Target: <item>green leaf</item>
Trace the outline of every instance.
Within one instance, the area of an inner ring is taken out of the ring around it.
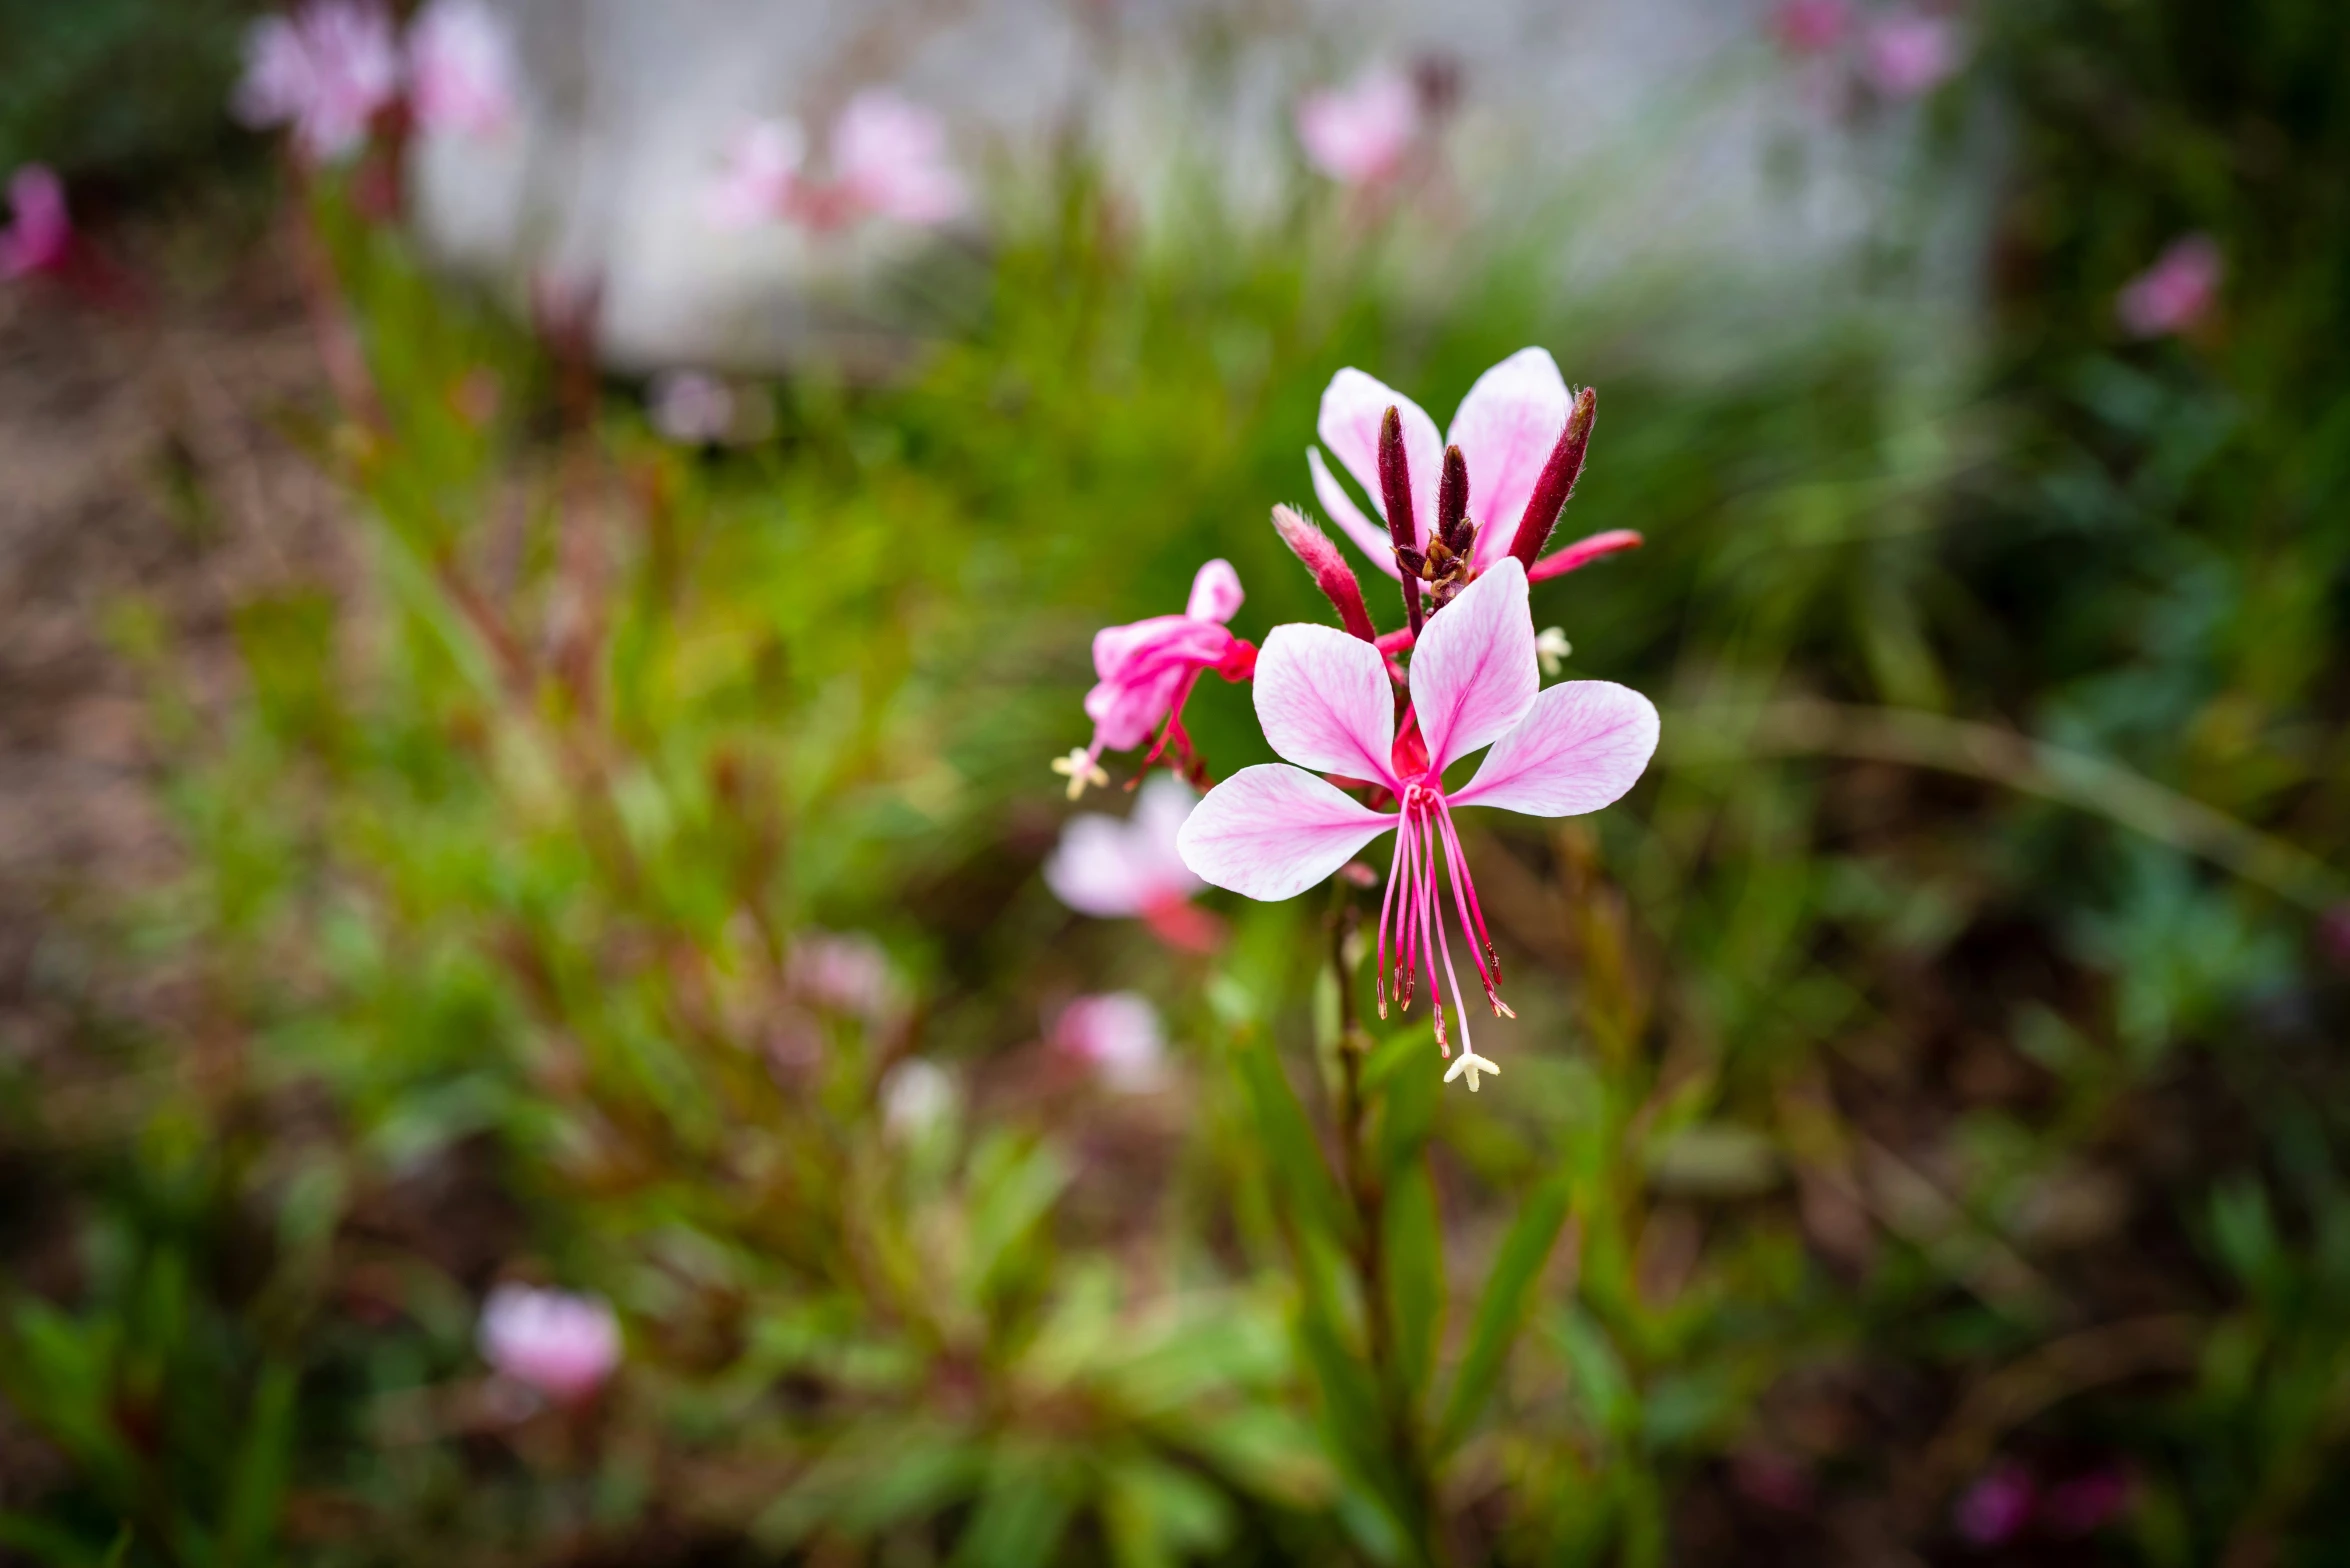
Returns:
[[[1555,1175],[1534,1188],[1499,1249],[1475,1315],[1468,1346],[1457,1371],[1439,1431],[1437,1453],[1449,1453],[1465,1436],[1496,1388],[1528,1305],[1530,1295],[1570,1210],[1570,1188],[1566,1176]]]
[[[1406,1164],[1389,1176],[1384,1219],[1385,1267],[1389,1309],[1395,1335],[1395,1372],[1405,1404],[1416,1412],[1429,1384],[1440,1332],[1445,1291],[1443,1242],[1434,1189],[1423,1159]]]
[[[1114,1562],[1121,1568],[1172,1568],[1190,1555],[1219,1551],[1232,1535],[1233,1511],[1221,1492],[1189,1471],[1144,1454],[1114,1465],[1107,1479],[1103,1511]]]
[[[953,1561],[968,1568],[1026,1568],[1051,1562],[1075,1510],[1074,1481],[1068,1466],[1031,1455],[1012,1454],[998,1458],[971,1525],[959,1542]]]
[[[1306,1115],[1272,1051],[1243,1043],[1230,1054],[1267,1153],[1279,1178],[1282,1194],[1299,1221],[1351,1248],[1358,1233],[1357,1219],[1330,1172]]]
[[[0,1546],[58,1568],[114,1568],[130,1538],[127,1524],[105,1553],[60,1524],[28,1514],[0,1512]]]
[[[298,1377],[287,1363],[272,1361],[262,1373],[230,1473],[218,1564],[223,1568],[266,1560],[276,1528],[289,1467]]]

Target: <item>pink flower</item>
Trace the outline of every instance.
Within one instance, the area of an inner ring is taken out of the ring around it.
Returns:
[[[723,229],[738,230],[782,219],[791,211],[806,153],[805,135],[791,120],[772,119],[755,122],[738,133],[728,150],[719,179],[708,194],[707,213],[712,224]]]
[[[933,226],[959,218],[970,204],[967,189],[947,158],[947,130],[939,116],[885,89],[867,89],[851,99],[834,125],[831,141],[833,173],[839,195],[855,214],[876,216],[911,225]]]
[[[399,95],[402,61],[391,17],[378,0],[310,0],[290,17],[271,17],[255,23],[247,34],[246,69],[234,103],[238,116],[252,126],[290,125],[300,154],[314,162],[332,161],[355,151],[364,141],[372,118]]]
[[[1130,818],[1122,820],[1094,812],[1073,816],[1064,828],[1059,846],[1044,867],[1045,880],[1057,897],[1072,909],[1099,918],[1142,918],[1168,945],[1192,951],[1210,951],[1221,938],[1220,924],[1190,901],[1205,885],[1183,864],[1176,840],[1198,797],[1177,779],[1161,776],[1143,785]]]
[[[807,1002],[826,1010],[877,1021],[888,1015],[898,999],[886,951],[872,938],[858,934],[837,934],[811,930],[796,937],[787,964],[787,980],[794,992]]]
[[[410,25],[407,43],[412,105],[418,124],[428,131],[486,138],[500,133],[514,120],[518,71],[512,35],[499,15],[482,0],[433,0]]]
[[[2007,1463],[1980,1477],[1959,1499],[1954,1514],[1954,1523],[1961,1536],[1976,1547],[2001,1545],[2017,1535],[2029,1521],[2035,1505],[2035,1487],[2028,1473],[2020,1466]]]
[[[1576,407],[1552,355],[1530,346],[1484,372],[1461,403],[1446,436],[1440,438],[1431,418],[1412,400],[1352,366],[1337,372],[1323,395],[1317,428],[1321,441],[1365,490],[1381,520],[1386,516],[1378,468],[1379,431],[1386,411],[1394,406],[1401,417],[1417,548],[1428,549],[1444,449],[1459,446],[1470,478],[1470,510],[1478,522],[1471,563],[1481,573],[1510,553],[1516,533]],[[1313,487],[1323,507],[1386,576],[1401,577],[1385,523],[1367,516],[1333,475],[1319,448],[1309,447],[1307,456]],[[1606,553],[1640,544],[1640,535],[1619,529],[1577,542],[1531,565],[1530,581],[1548,580]]]
[[[722,380],[697,371],[668,371],[654,377],[647,390],[648,414],[655,428],[672,442],[692,446],[708,445],[721,441],[733,430],[736,408],[734,394]]]
[[[2104,1527],[2128,1508],[2136,1489],[2130,1472],[2120,1465],[2111,1463],[2051,1487],[2040,1510],[2049,1531],[2062,1536],[2086,1536]]]
[[[936,114],[884,89],[868,89],[853,97],[835,122],[829,141],[830,178],[809,174],[807,138],[793,120],[766,120],[746,128],[733,144],[709,202],[710,219],[721,228],[737,229],[786,220],[820,233],[875,217],[922,227],[952,221],[969,209],[969,190],[948,159],[946,125]]]
[[[1376,960],[1382,1016],[1391,979],[1400,1005],[1408,1011],[1418,970],[1425,967],[1438,1045],[1448,1057],[1438,960],[1461,1015],[1463,1050],[1446,1079],[1498,1069],[1474,1052],[1445,924],[1444,884],[1489,1002],[1500,1016],[1498,965],[1451,815],[1455,806],[1488,805],[1540,816],[1580,815],[1614,802],[1639,778],[1658,741],[1658,716],[1647,698],[1610,682],[1568,682],[1542,691],[1525,572],[1514,556],[1504,556],[1431,617],[1413,649],[1408,674],[1411,717],[1399,739],[1393,685],[1378,646],[1335,628],[1305,624],[1280,625],[1269,637],[1255,669],[1255,705],[1269,743],[1289,763],[1247,767],[1208,794],[1180,831],[1179,849],[1187,865],[1208,882],[1259,900],[1287,899],[1330,876],[1383,832],[1398,837],[1381,913]],[[1399,802],[1399,812],[1373,811],[1316,773],[1372,783]],[[1484,761],[1466,787],[1448,791],[1442,777],[1450,764],[1488,746]]]
[[[2152,264],[2121,291],[2115,306],[2124,329],[2140,339],[2187,332],[2206,318],[2215,303],[2224,275],[2224,262],[2216,243],[2207,235],[2197,233],[2173,241]]]
[[[1806,57],[1823,56],[1835,51],[1842,43],[1851,24],[1851,10],[1848,0],[1782,0],[1771,16],[1771,26],[1783,47],[1791,54]]]
[[[1182,709],[1202,672],[1213,670],[1229,682],[1247,678],[1254,666],[1256,649],[1225,626],[1245,598],[1236,573],[1228,562],[1216,558],[1198,569],[1185,612],[1102,629],[1094,638],[1093,657],[1098,679],[1085,698],[1085,710],[1096,726],[1092,744],[1054,762],[1053,768],[1069,776],[1069,799],[1078,799],[1087,784],[1108,784],[1097,762],[1103,750],[1126,750],[1140,745],[1163,720],[1167,726],[1144,763],[1153,763],[1172,740],[1188,755],[1188,741],[1181,724]]]
[[[1961,60],[1956,27],[1945,18],[1904,10],[1887,14],[1870,23],[1862,38],[1862,66],[1869,83],[1883,96],[1897,101],[1915,98],[1938,86],[1958,71]]]
[[[13,279],[62,269],[71,251],[73,234],[62,183],[52,170],[39,164],[28,164],[16,170],[8,186],[13,219],[0,236],[0,278]]]
[[[1319,171],[1344,184],[1364,187],[1385,181],[1396,173],[1420,129],[1420,109],[1411,79],[1391,68],[1377,68],[1363,74],[1345,88],[1319,90],[1303,96],[1296,110],[1296,131],[1309,161]]]
[[[592,1395],[618,1366],[622,1348],[618,1321],[608,1304],[598,1298],[507,1283],[494,1288],[483,1309],[477,1334],[483,1356],[498,1373],[534,1388],[559,1403],[574,1404]]]
[[[1167,1075],[1164,1029],[1156,1011],[1146,998],[1129,991],[1081,997],[1069,1003],[1056,1018],[1051,1033],[1052,1045],[1087,1065],[1110,1089],[1122,1093],[1148,1093],[1164,1085]]]

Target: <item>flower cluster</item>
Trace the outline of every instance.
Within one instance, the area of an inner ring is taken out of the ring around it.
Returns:
[[[257,21],[247,35],[245,69],[233,104],[240,119],[257,128],[286,126],[301,157],[312,163],[336,162],[360,150],[380,117],[404,104],[419,128],[429,133],[484,137],[504,131],[514,117],[519,78],[513,40],[505,23],[483,0],[433,0],[410,22],[404,41],[381,0],[309,0],[291,14]]]
[[[1859,12],[1846,0],[1783,0],[1772,15],[1772,28],[1783,50],[1795,57],[1837,66],[1848,60],[1854,74],[1882,99],[1898,103],[1922,97],[1956,74],[1965,61],[1958,27],[1946,16],[1903,4]]]
[[[1529,348],[1488,371],[1465,398],[1444,440],[1418,405],[1356,369],[1341,370],[1322,399],[1320,439],[1368,493],[1369,514],[1342,487],[1317,448],[1307,458],[1317,493],[1344,531],[1401,588],[1406,625],[1382,636],[1372,622],[1360,579],[1325,534],[1292,507],[1275,508],[1274,525],[1332,603],[1341,625],[1278,625],[1258,651],[1225,626],[1243,600],[1236,574],[1221,560],[1201,568],[1186,613],[1104,630],[1095,640],[1094,743],[1055,764],[1073,786],[1108,782],[1098,758],[1161,731],[1144,767],[1175,751],[1171,765],[1204,785],[1206,769],[1183,736],[1182,706],[1205,669],[1252,682],[1257,717],[1281,763],[1253,766],[1212,788],[1194,810],[1168,793],[1147,798],[1131,823],[1074,823],[1047,876],[1066,903],[1099,915],[1149,915],[1150,900],[1187,909],[1190,886],[1159,863],[1154,824],[1182,813],[1174,849],[1193,878],[1258,900],[1286,900],[1342,870],[1381,833],[1397,836],[1381,902],[1375,960],[1379,1009],[1410,1009],[1424,977],[1439,1052],[1454,1056],[1443,998],[1451,997],[1461,1047],[1446,1080],[1499,1071],[1474,1049],[1451,939],[1456,928],[1488,1005],[1504,1017],[1500,963],[1471,876],[1454,808],[1480,805],[1551,817],[1590,812],[1617,800],[1641,775],[1658,741],[1657,711],[1640,694],[1601,680],[1542,686],[1544,665],[1564,655],[1564,636],[1533,629],[1528,586],[1641,542],[1630,532],[1601,534],[1548,554],[1546,546],[1583,466],[1597,405],[1591,390],[1572,395],[1547,352]],[[1483,750],[1485,759],[1465,785],[1447,785],[1447,769]]]
[[[935,114],[886,89],[868,89],[853,96],[830,128],[828,175],[810,173],[808,137],[797,122],[787,119],[762,120],[747,127],[736,137],[706,206],[711,222],[724,229],[741,229],[772,222],[789,222],[814,232],[829,232],[875,218],[916,226],[935,226],[960,218],[970,207],[969,190],[948,159],[946,126]]]

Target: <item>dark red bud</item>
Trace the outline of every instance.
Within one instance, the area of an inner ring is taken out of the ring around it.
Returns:
[[[1337,610],[1343,626],[1350,634],[1371,642],[1377,639],[1356,574],[1329,538],[1297,510],[1287,506],[1275,506],[1271,517],[1278,533],[1306,567]]]
[[[1596,411],[1596,390],[1586,387],[1577,395],[1566,423],[1536,483],[1513,538],[1510,552],[1531,572],[1572,493],[1583,467]]]

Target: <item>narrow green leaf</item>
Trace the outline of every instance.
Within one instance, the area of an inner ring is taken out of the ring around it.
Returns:
[[[1442,1235],[1434,1191],[1424,1160],[1415,1160],[1393,1171],[1388,1178],[1385,1224],[1386,1280],[1390,1314],[1395,1333],[1395,1372],[1404,1401],[1416,1412],[1428,1386],[1441,1327],[1445,1279]]]
[[[273,1361],[262,1372],[229,1476],[218,1563],[224,1568],[266,1560],[274,1537],[289,1468],[298,1376],[288,1363]]]
[[[1066,1465],[1048,1462],[1030,1454],[1000,1457],[971,1523],[959,1542],[953,1560],[961,1568],[1028,1568],[1053,1561],[1075,1508],[1074,1481]]]
[[[1352,1247],[1358,1231],[1355,1216],[1331,1174],[1300,1102],[1270,1049],[1243,1044],[1229,1053],[1282,1188],[1282,1196],[1300,1221]]]
[[[1526,1309],[1530,1292],[1548,1258],[1570,1208],[1570,1189],[1565,1176],[1553,1176],[1533,1189],[1499,1249],[1476,1313],[1467,1349],[1455,1375],[1438,1436],[1437,1453],[1449,1453],[1465,1437],[1497,1385]]]

